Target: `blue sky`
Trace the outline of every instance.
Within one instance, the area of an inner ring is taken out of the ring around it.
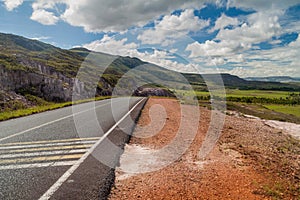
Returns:
[[[250,1],[234,0],[193,0],[185,1],[177,0],[161,1],[151,0],[147,1],[133,0],[79,0],[75,1],[61,0],[35,0],[31,1],[15,0],[1,0],[0,5],[0,32],[11,33],[40,40],[62,48],[68,49],[77,46],[83,46],[92,50],[104,52],[118,55],[138,57],[146,61],[152,62],[167,68],[184,72],[216,73],[217,72],[234,74],[242,77],[255,76],[272,76],[277,75],[300,76],[299,58],[300,54],[300,39],[299,35],[300,27],[300,0],[294,0],[278,1],[280,0],[266,1],[254,0]]]

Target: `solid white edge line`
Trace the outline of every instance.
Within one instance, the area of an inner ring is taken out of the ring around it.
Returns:
[[[47,200],[51,198],[51,197],[61,186],[74,172],[86,159],[96,148],[117,126],[137,107],[145,98],[142,98],[136,105],[132,107],[132,109],[127,112],[122,118],[105,133],[97,143],[96,143],[73,165],[53,184],[39,199],[40,200]]]
[[[0,170],[12,170],[19,169],[36,168],[48,167],[63,166],[71,166],[75,164],[77,162],[75,161],[61,161],[63,162],[58,162],[42,163],[26,164],[18,165],[14,165],[0,166]]]
[[[17,136],[21,135],[27,132],[40,128],[54,123],[71,117],[74,116],[81,114],[85,112],[86,112],[102,107],[111,103],[112,102],[110,102],[99,106],[97,106],[91,109],[86,110],[73,114],[66,116],[50,122],[45,123],[35,127],[19,132],[0,139],[0,142],[7,139]]]

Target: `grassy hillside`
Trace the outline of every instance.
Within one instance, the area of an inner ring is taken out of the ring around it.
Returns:
[[[48,66],[53,69],[64,74],[69,77],[76,76],[76,72],[79,68],[84,58],[76,53],[68,50],[64,50],[42,42],[36,40],[32,40],[19,36],[8,34],[0,34],[0,65],[2,65],[9,69],[17,70],[36,71],[33,65],[44,65]]]
[[[4,66],[9,69],[16,70],[36,71],[37,69],[31,66],[42,64],[47,66],[54,70],[62,73],[68,77],[75,77],[82,63],[91,52],[84,48],[75,48],[68,50],[61,49],[49,44],[48,44],[35,40],[28,39],[23,37],[9,34],[0,34],[0,65]],[[300,84],[290,84],[271,82],[247,81],[236,76],[228,74],[221,74],[224,84],[227,88],[231,88],[243,90],[255,89],[266,90],[296,91],[300,90]],[[113,57],[116,58],[105,72],[104,79],[114,85],[122,75],[135,67],[146,64],[148,64],[136,58],[124,57]],[[157,80],[157,78],[176,85],[176,87],[181,87],[185,86],[181,84],[182,80],[176,72],[172,72],[158,66],[150,65],[142,70],[138,70],[143,80]],[[197,90],[206,90],[205,82],[202,76],[197,74],[182,74],[193,86]],[[111,55],[100,53],[94,53],[95,56],[100,56],[102,60],[106,57],[111,57]],[[204,76],[210,80],[214,80],[217,75],[209,74]],[[96,71],[100,69],[90,68]]]
[[[119,82],[122,88],[126,88],[134,85],[149,84],[159,85],[183,90],[187,90],[189,86],[186,81],[187,80],[196,91],[208,91],[204,79],[213,82],[217,79],[218,75],[214,74],[198,75],[200,74],[181,74],[177,72],[168,70],[162,67],[149,63],[144,62],[137,58],[114,56],[108,54],[93,52],[84,48],[75,48],[68,50],[58,48],[52,45],[18,36],[9,34],[0,34],[0,65],[8,70],[29,72],[51,77],[57,72],[68,78],[73,78],[77,75],[79,68],[81,73],[81,77],[86,80],[93,78],[99,80],[97,91],[107,91],[103,94],[110,95],[113,87]],[[286,84],[286,83],[248,81],[229,74],[220,74],[227,89],[252,90],[266,90],[289,91],[300,91],[300,85],[297,83]],[[59,75],[55,75],[56,79],[60,79],[63,83],[65,78]],[[26,93],[35,94],[30,89],[26,88]],[[44,66],[48,70],[41,71],[40,66]],[[103,73],[101,80],[99,75]],[[87,83],[85,87],[90,87]]]

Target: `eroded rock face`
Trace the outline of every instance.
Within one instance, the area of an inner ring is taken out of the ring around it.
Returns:
[[[82,98],[91,98],[97,95],[111,95],[111,86],[103,81],[105,80],[100,80],[105,88],[95,90],[91,90],[87,91],[84,83],[75,78],[68,77],[61,73],[54,70],[47,66],[35,64],[34,68],[31,70],[15,70],[7,69],[3,66],[0,65],[0,89],[9,92],[11,91],[22,94],[32,94],[43,98],[48,101],[53,101],[57,102],[66,101],[72,101],[72,95]],[[73,92],[73,87],[74,89],[74,95]]]
[[[60,79],[56,76],[51,76],[51,74],[44,74],[40,71],[34,72],[30,72],[22,70],[13,70],[7,69],[0,65],[0,85],[2,90],[9,91],[14,91],[18,93],[29,93],[43,98],[49,101],[67,101],[71,99],[73,80],[69,78]]]
[[[170,91],[164,88],[151,88],[145,87],[141,87],[137,89],[134,93],[135,96],[142,96],[146,97],[149,96],[153,96],[170,97],[175,97],[175,95]]]

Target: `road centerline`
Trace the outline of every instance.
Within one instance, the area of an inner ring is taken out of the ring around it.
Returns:
[[[64,142],[81,141],[97,141],[101,138],[99,137],[89,137],[85,138],[74,138],[58,140],[46,140],[40,141],[24,142],[18,142],[10,143],[0,144],[0,147],[10,146],[25,145],[39,144],[52,143],[60,143]]]
[[[48,151],[37,152],[29,153],[24,153],[10,154],[6,154],[0,155],[0,159],[17,158],[28,157],[39,156],[56,155],[74,154],[79,153],[84,153],[89,149],[76,149],[72,150],[66,150]]]
[[[94,145],[90,144],[83,145],[79,144],[81,145],[74,145],[64,146],[48,147],[33,148],[29,149],[24,149],[10,150],[6,152],[8,153],[22,153],[31,152],[48,151],[59,150],[76,149],[82,149],[91,147]]]
[[[58,146],[62,146],[81,144],[89,144],[97,142],[97,140],[91,140],[89,141],[77,141],[73,142],[57,143],[40,144],[28,145],[22,145],[10,146],[0,147],[0,153],[2,150],[19,149],[32,148],[41,147],[45,147]]]

